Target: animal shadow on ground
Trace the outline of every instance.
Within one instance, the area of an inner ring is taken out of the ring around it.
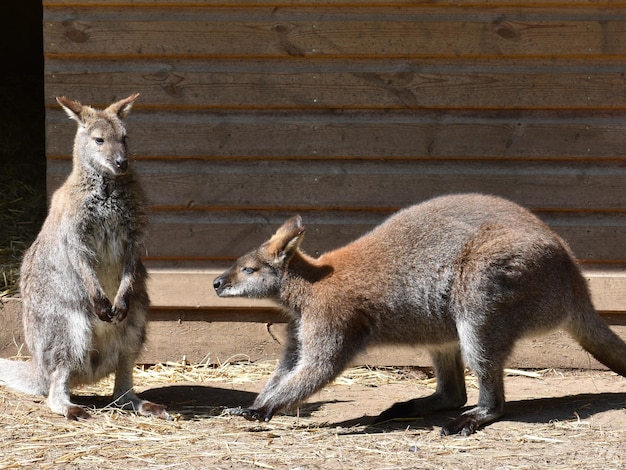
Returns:
[[[258,393],[246,391],[199,385],[174,385],[160,388],[151,389],[139,394],[144,399],[149,400],[156,399],[167,406],[168,410],[179,414],[184,418],[198,415],[197,410],[209,408],[214,408],[214,414],[220,414],[221,410],[228,408],[245,407],[253,403]],[[304,402],[298,410],[285,410],[285,414],[289,416],[311,417],[313,413],[328,404],[340,403],[345,400],[331,400],[325,401]]]
[[[507,401],[505,416],[498,421],[543,424],[552,421],[565,421],[579,418],[583,420],[601,412],[626,408],[626,393],[582,393],[569,396]],[[201,385],[172,385],[148,390],[139,394],[142,399],[161,403],[167,406],[169,411],[180,414],[183,419],[194,419],[219,415],[225,408],[251,405],[257,395],[255,392]],[[397,421],[393,421],[372,425],[376,416],[364,415],[359,417],[336,421],[320,422],[317,426],[351,428],[357,426],[362,427],[356,433],[381,433],[396,430],[404,430],[409,425],[414,428],[431,429],[439,428],[448,421],[471,407],[467,406],[461,409],[436,412],[420,417]],[[335,399],[326,401],[313,401],[303,403],[297,413],[301,417],[315,417],[313,413],[328,405],[335,407],[354,400]],[[83,395],[72,397],[78,404],[89,407],[103,408],[110,404],[110,398],[105,396],[92,396]],[[296,415],[295,410],[288,410],[287,415]],[[382,404],[380,412],[384,411],[389,404]]]
[[[586,420],[599,413],[626,408],[626,393],[583,393],[568,396],[507,401],[505,415],[497,421],[513,423],[546,424],[552,421],[566,421],[574,419]],[[339,422],[328,423],[328,426],[348,428],[359,425],[367,427],[363,430],[359,430],[358,433],[380,433],[395,430],[405,430],[408,424],[415,428],[430,429],[438,428],[447,423],[448,420],[456,418],[462,412],[473,407],[467,406],[461,409],[435,412],[424,416],[406,420],[385,422],[376,425],[372,424],[376,416],[364,416]]]
[[[146,400],[156,400],[167,407],[168,411],[179,414],[184,419],[193,419],[201,416],[208,417],[220,415],[225,408],[244,407],[250,405],[258,394],[254,392],[201,385],[172,385],[147,390],[137,395]],[[72,399],[76,404],[93,409],[103,409],[111,404],[110,396],[92,395],[72,395]],[[338,403],[351,400],[330,400],[330,401],[305,402],[298,411],[290,410],[285,410],[285,414],[289,416],[297,414],[301,417],[310,417],[316,411],[330,403]]]
[[[144,400],[158,399],[171,412],[178,413],[184,419],[190,419],[199,416],[212,416],[219,415],[224,408],[239,406],[252,403],[257,393],[209,386],[197,385],[172,385],[168,386],[150,389],[138,394]],[[89,408],[101,409],[110,405],[111,400],[109,396],[81,395],[71,397],[76,403]]]

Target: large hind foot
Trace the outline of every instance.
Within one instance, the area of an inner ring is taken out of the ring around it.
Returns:
[[[68,407],[65,413],[65,417],[69,420],[74,421],[79,420],[85,420],[91,418],[91,416],[85,409],[78,405],[73,405]]]
[[[143,401],[139,409],[140,414],[147,416],[153,416],[161,419],[168,420],[172,420],[165,406],[147,401]]]
[[[114,400],[113,405],[121,409],[133,411],[144,416],[151,416],[167,420],[172,420],[165,406],[141,399],[134,394],[134,392],[130,392]]]
[[[444,436],[460,434],[464,436],[468,436],[472,434],[480,427],[496,420],[504,414],[502,410],[495,411],[484,407],[478,406],[466,412],[465,412],[442,428],[441,435]]]
[[[247,408],[243,408],[239,407],[237,408],[229,408],[225,410],[225,413],[232,416],[240,416],[250,421],[254,421],[269,422],[273,416],[259,409]]]

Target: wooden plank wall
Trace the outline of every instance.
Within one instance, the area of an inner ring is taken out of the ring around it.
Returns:
[[[471,2],[428,1],[260,0],[117,0],[44,0],[45,100],[49,191],[55,190],[68,173],[74,128],[53,100],[63,94],[100,107],[134,92],[142,93],[128,121],[135,166],[151,202],[151,233],[145,258],[152,274],[151,294],[154,306],[153,348],[147,361],[184,355],[193,359],[215,354],[210,339],[238,328],[254,358],[266,355],[269,323],[280,320],[268,304],[237,300],[223,301],[213,295],[210,280],[236,257],[267,238],[285,218],[299,211],[309,228],[303,248],[314,254],[350,241],[399,208],[443,193],[477,191],[503,195],[532,209],[568,240],[588,273],[599,309],[614,312],[626,311],[626,199],[624,195],[626,132],[626,3],[589,0],[559,1],[476,0]],[[194,317],[193,331],[172,334],[172,323]]]

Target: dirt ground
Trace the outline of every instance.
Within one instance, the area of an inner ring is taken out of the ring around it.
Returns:
[[[513,371],[506,379],[508,411],[505,418],[482,429],[470,437],[439,437],[440,426],[456,413],[444,412],[417,419],[377,426],[371,426],[372,418],[394,402],[430,394],[435,386],[434,380],[418,370],[350,369],[334,383],[315,395],[299,408],[278,416],[268,423],[253,423],[240,418],[221,415],[223,408],[250,404],[274,367],[243,366],[234,371],[224,367],[217,371],[208,370],[203,376],[191,375],[188,366],[170,366],[158,371],[137,369],[135,382],[145,398],[167,404],[174,419],[168,422],[118,411],[106,406],[111,384],[107,382],[79,390],[75,400],[94,409],[92,419],[71,423],[49,411],[43,398],[26,396],[0,388],[0,468],[38,467],[43,468],[273,468],[281,469],[368,468],[438,469],[447,468],[496,469],[579,468],[606,470],[626,468],[626,379],[606,371],[539,371],[534,378],[520,374],[525,371]],[[468,374],[469,405],[476,403],[477,391],[474,378]]]

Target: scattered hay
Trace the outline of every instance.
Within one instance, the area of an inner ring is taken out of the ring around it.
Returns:
[[[623,468],[626,463],[622,450],[626,437],[626,430],[596,426],[592,420],[577,419],[555,422],[499,422],[467,438],[458,436],[441,439],[438,428],[425,427],[418,422],[399,423],[394,427],[370,427],[362,425],[330,425],[307,413],[289,416],[276,416],[270,423],[254,423],[221,414],[221,409],[189,419],[174,412],[174,421],[164,421],[123,412],[108,406],[92,410],[93,419],[71,423],[49,412],[43,398],[34,398],[10,392],[0,386],[0,469],[29,467],[54,468],[211,468],[416,468],[429,469],[452,468],[571,468],[573,461],[580,467],[595,469]],[[192,383],[239,390],[266,380],[275,368],[276,362],[251,363],[236,357],[220,365],[174,363],[135,368],[137,390]],[[410,385],[432,387],[434,383],[429,374],[422,370],[360,367],[347,370],[332,386],[338,397],[345,389],[379,387],[373,394],[382,393],[389,387]],[[106,379],[97,384],[77,390],[78,395],[109,395],[112,389],[112,379]],[[522,380],[535,381],[536,377],[523,371]]]

